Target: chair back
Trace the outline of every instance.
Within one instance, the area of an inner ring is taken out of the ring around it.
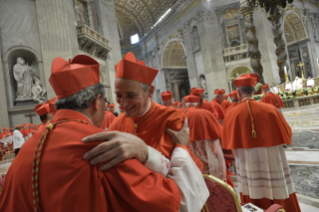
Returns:
[[[203,175],[205,181],[210,194],[202,210],[202,212],[242,212],[241,206],[237,195],[234,189],[226,183],[223,181],[213,176],[209,175]]]

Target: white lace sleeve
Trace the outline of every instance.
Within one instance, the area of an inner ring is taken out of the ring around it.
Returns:
[[[170,169],[170,162],[168,158],[167,158],[163,155],[157,150],[149,146],[148,147],[149,152],[148,157],[148,159],[146,163],[144,165],[151,170],[162,175],[162,176],[166,177]]]

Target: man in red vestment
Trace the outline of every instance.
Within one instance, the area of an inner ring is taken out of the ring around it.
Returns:
[[[104,113],[104,119],[101,126],[102,129],[108,130],[108,128],[109,128],[111,124],[114,120],[116,118],[112,112],[105,110]]]
[[[202,109],[197,108],[200,103],[200,97],[192,94],[184,97],[185,104],[186,106],[185,115],[187,118],[190,131],[190,147],[193,153],[202,161],[203,165],[203,174],[209,174],[226,181],[226,169],[224,157],[221,147],[220,141],[222,128],[212,113]]]
[[[228,95],[224,95],[224,100],[222,102],[221,106],[223,107],[224,111],[225,113],[227,109],[231,106],[231,102],[228,101],[227,98],[228,100]]]
[[[54,116],[56,112],[56,106],[55,108],[56,99],[58,98],[55,97],[51,99],[46,102],[47,103],[49,104],[50,113],[51,119],[53,115]]]
[[[234,149],[239,192],[241,196],[241,202],[250,202],[261,208],[267,209],[273,204],[277,204],[282,205],[287,212],[300,212],[299,206],[285,153],[283,148],[283,144],[291,144],[292,133],[291,129],[281,113],[277,109],[271,105],[255,101],[252,97],[254,93],[254,89],[256,78],[250,74],[246,74],[234,80],[237,89],[240,102],[235,108],[229,111],[225,117],[222,133],[222,147],[225,149]]]
[[[166,91],[168,92],[163,92],[161,93],[162,103],[165,106],[174,106],[175,102],[171,91]]]
[[[99,63],[90,57],[80,54],[68,62],[61,58],[56,58],[52,65],[52,73],[49,81],[57,96],[56,106],[57,112],[46,128],[44,133],[36,132],[22,148],[9,169],[0,197],[0,211],[89,211],[112,211],[116,212],[139,211],[153,211],[157,212],[168,211],[178,212],[181,204],[181,191],[174,182],[174,178],[184,176],[191,166],[196,167],[183,145],[177,144],[173,152],[171,174],[168,179],[147,168],[140,162],[141,158],[127,160],[104,173],[99,169],[102,164],[94,166],[82,159],[83,154],[101,142],[84,143],[81,141],[85,136],[104,131],[98,127],[102,124],[106,100],[104,87],[100,82]],[[127,140],[143,143],[137,136],[112,131],[113,138],[123,138]],[[186,157],[186,161],[177,160]],[[184,146],[189,142],[184,139]],[[192,194],[189,191],[186,195]]]
[[[237,94],[237,91],[235,90],[230,93],[229,94],[230,97],[232,102],[231,101],[231,106],[230,106],[226,109],[225,113],[226,115],[229,111],[230,110],[236,106],[238,105],[239,101]]]
[[[115,110],[115,104],[113,103],[109,104],[108,103],[107,111],[111,112],[113,114]]]
[[[204,100],[204,89],[200,88],[192,88],[191,90],[191,94],[194,95],[199,96],[200,98],[200,99],[198,107],[199,108],[207,110],[211,112],[215,118],[218,118],[218,114],[217,112],[212,105],[213,104],[211,104],[202,100]]]
[[[220,89],[215,89],[214,94],[216,95],[214,99],[211,101],[211,105],[214,107],[217,112],[218,116],[217,118],[218,122],[222,125],[224,120],[225,112],[222,106],[221,105],[224,99],[225,90],[224,89],[218,90]]]
[[[35,112],[39,115],[41,122],[41,123],[38,128],[37,131],[39,131],[43,133],[47,124],[48,123],[50,118],[50,114],[55,114],[56,111],[55,106],[53,107],[50,104],[50,100],[43,104],[39,104],[35,106]],[[55,99],[54,102],[55,103]],[[54,110],[52,109],[54,108]]]
[[[261,99],[261,103],[262,102],[274,105],[282,114],[282,109],[284,106],[283,102],[278,94],[271,92],[268,84],[265,84],[262,88],[263,93],[265,96]]]

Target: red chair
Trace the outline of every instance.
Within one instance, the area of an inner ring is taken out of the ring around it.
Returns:
[[[242,212],[242,210],[240,202],[238,197],[237,194],[233,188],[223,181],[217,178],[210,175],[203,175],[205,181],[210,194],[204,206],[201,211],[204,212]],[[280,205],[274,204],[269,208],[264,212],[285,212],[285,210]]]

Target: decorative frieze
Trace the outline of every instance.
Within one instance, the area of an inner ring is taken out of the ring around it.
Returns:
[[[80,49],[88,53],[93,56],[95,56],[104,60],[106,60],[108,52],[110,52],[111,48],[109,46],[109,41],[103,36],[91,28],[84,24],[81,24],[77,26],[77,34],[79,46]]]

